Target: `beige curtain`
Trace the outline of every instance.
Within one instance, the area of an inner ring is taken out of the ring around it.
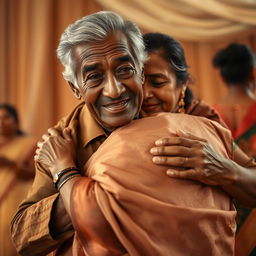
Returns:
[[[141,27],[149,31],[157,31],[169,34],[181,40],[193,42],[211,42],[226,39],[231,39],[236,37],[238,33],[245,35],[251,33],[256,32],[256,1],[252,0],[248,1],[244,0],[206,0],[202,1],[192,0],[149,0],[145,1],[137,0],[122,1],[118,0],[98,0],[105,8],[113,10],[130,19],[137,23]]]
[[[85,15],[102,9],[94,0],[0,0],[0,80],[0,102],[7,102],[15,105],[18,109],[20,114],[22,127],[26,132],[38,137],[57,121],[61,117],[66,114],[78,103],[74,98],[68,86],[64,81],[62,77],[62,66],[57,59],[55,52],[59,38],[61,34],[68,24]]]
[[[256,0],[206,0],[202,1],[194,0],[149,0],[145,1],[137,0],[29,0],[0,0],[0,102],[8,102],[14,104],[18,109],[20,113],[22,128],[29,133],[38,137],[51,126],[56,123],[58,119],[65,115],[78,103],[72,95],[71,91],[62,77],[63,68],[56,58],[55,51],[61,34],[68,24],[85,15],[100,10],[114,10],[123,16],[136,22],[144,32],[155,31],[164,32],[178,39],[184,47],[192,75],[195,81],[192,87],[197,96],[211,103],[217,102],[225,92],[225,88],[220,80],[217,71],[212,68],[211,60],[214,53],[222,47],[226,46],[229,42],[234,41],[249,44],[256,52]]]

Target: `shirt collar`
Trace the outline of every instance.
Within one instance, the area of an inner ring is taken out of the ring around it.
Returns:
[[[92,116],[86,105],[84,105],[79,116],[80,133],[83,146],[86,147],[90,141],[100,136],[107,136],[103,129]]]

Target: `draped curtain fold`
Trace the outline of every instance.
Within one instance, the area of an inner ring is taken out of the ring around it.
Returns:
[[[152,30],[170,34],[178,39],[193,42],[210,42],[233,38],[239,34],[247,35],[256,32],[256,1],[251,1],[239,0],[234,1],[230,0],[206,0],[202,1],[190,0],[149,0],[145,1],[137,0],[122,1],[118,0],[97,0],[103,7],[117,12],[129,19],[130,19],[146,30]]]
[[[150,0],[145,1],[137,0],[21,0],[0,0],[0,102],[8,102],[15,105],[20,113],[22,128],[29,133],[39,137],[60,118],[69,112],[78,102],[73,96],[71,90],[62,77],[63,68],[57,59],[55,51],[61,34],[68,24],[85,15],[101,10],[112,10],[133,21],[145,32],[157,31],[168,34],[179,40],[184,48],[194,83],[191,87],[197,96],[211,103],[215,103],[226,91],[217,71],[212,68],[211,59],[216,51],[233,41],[247,44],[256,50],[256,0]]]

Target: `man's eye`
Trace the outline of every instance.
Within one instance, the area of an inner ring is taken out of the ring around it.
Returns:
[[[97,87],[102,83],[104,76],[102,73],[93,73],[89,74],[86,78],[83,83],[83,85],[85,89]]]
[[[88,81],[92,81],[102,79],[102,74],[98,73],[94,73],[90,75],[89,75],[86,80]]]
[[[130,77],[134,74],[135,70],[133,67],[129,66],[124,66],[122,67],[121,67],[116,70],[116,74],[118,78],[125,79]]]

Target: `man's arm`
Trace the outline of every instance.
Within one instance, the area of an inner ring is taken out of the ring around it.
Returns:
[[[77,166],[74,161],[75,146],[70,133],[71,132],[69,128],[64,129],[62,133],[53,128],[48,130],[49,135],[43,137],[43,141],[38,144],[38,149],[36,152],[35,161],[48,167],[52,178],[59,172],[64,172],[60,179],[63,185],[57,186],[60,190],[60,196],[69,215],[77,235],[88,255],[123,255],[125,251],[99,207],[95,194],[95,187],[98,184],[90,178],[80,176],[78,168],[74,168],[77,173],[73,174],[68,172],[75,172],[71,167]],[[55,211],[57,217],[63,216]],[[63,228],[61,224],[59,228]]]
[[[39,255],[45,255],[58,247],[61,243],[69,238],[73,235],[72,225],[57,191],[54,186],[51,177],[38,165],[36,165],[36,174],[34,182],[28,196],[19,207],[18,211],[14,217],[11,226],[11,231],[12,239],[17,250],[22,255],[34,256]],[[63,216],[61,218],[56,216]]]

